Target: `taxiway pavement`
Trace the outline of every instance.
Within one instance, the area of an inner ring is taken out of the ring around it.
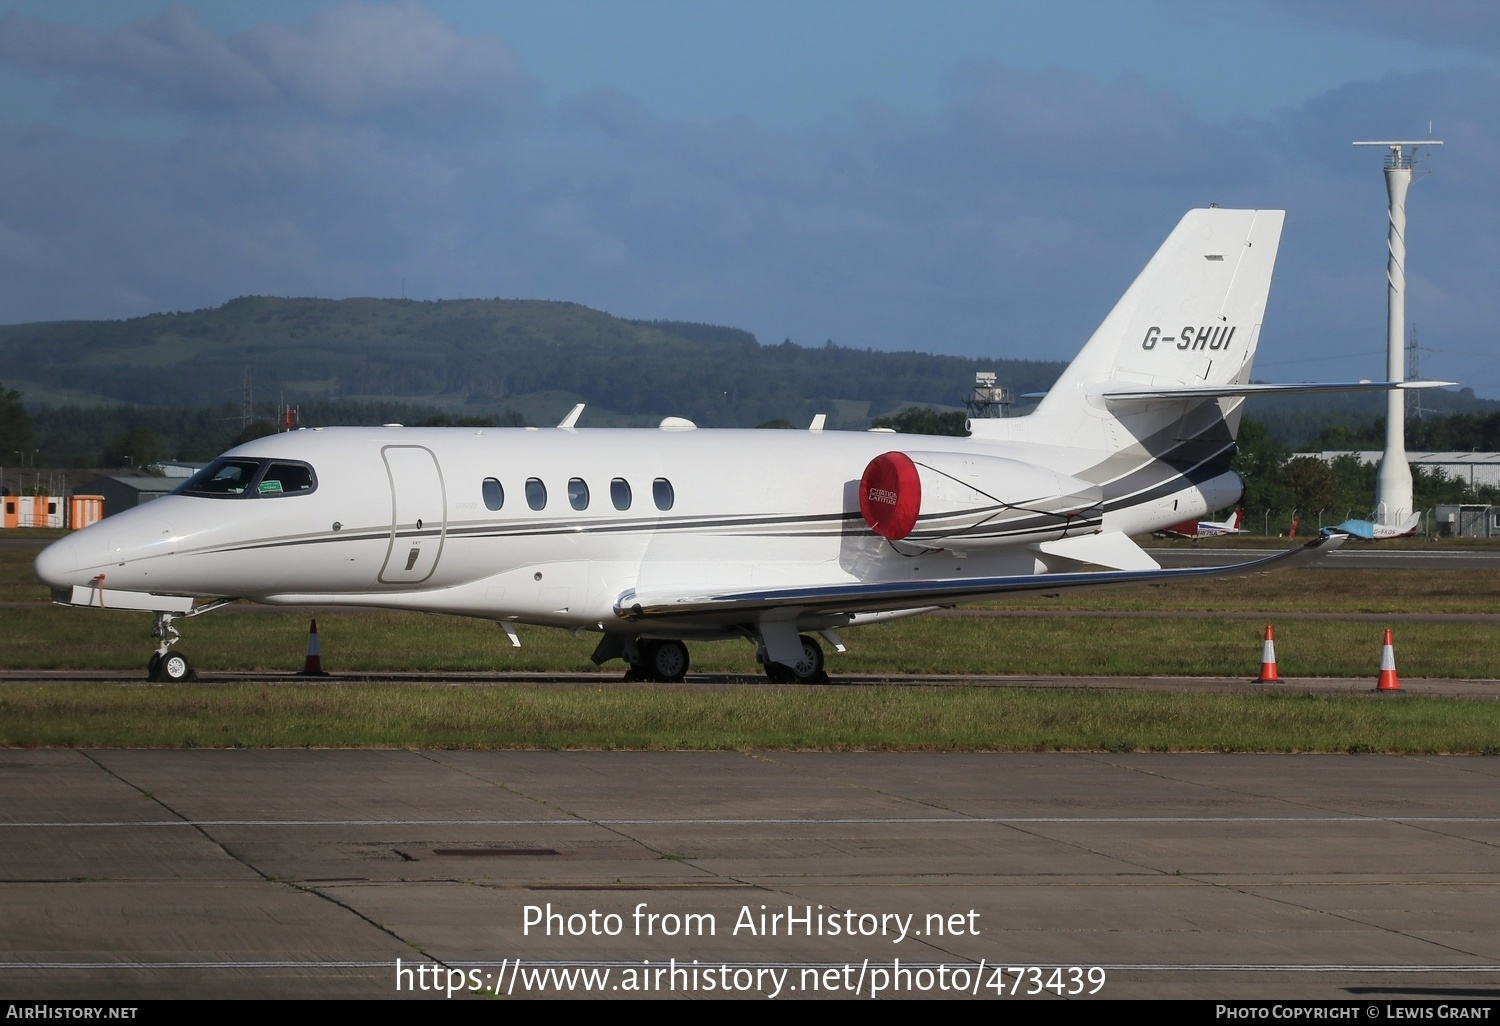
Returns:
[[[723,996],[706,979],[764,999],[782,968],[780,997],[837,996],[884,981],[889,994],[938,996],[938,968],[993,998],[996,966],[1008,991],[1019,968],[1037,967],[1043,999],[1101,969],[1100,997],[1392,999],[1500,997],[1500,759],[1480,757],[1074,754],[688,753],[227,750],[205,751],[5,750],[0,755],[0,993],[9,998],[435,997],[433,990],[397,990],[396,964],[495,983],[516,995],[628,996],[650,968],[678,970],[648,996]],[[595,989],[556,986],[558,971],[607,971]],[[759,917],[786,911],[773,936]]]

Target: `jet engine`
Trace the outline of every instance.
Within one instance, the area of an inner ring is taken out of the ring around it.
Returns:
[[[960,543],[966,548],[1011,544],[1023,537],[1039,539],[1061,537],[1078,528],[1097,529],[1103,497],[1099,486],[1031,464],[1003,457],[946,452],[890,452],[875,457],[866,467],[859,484],[860,510],[869,528],[886,539],[943,547]]]

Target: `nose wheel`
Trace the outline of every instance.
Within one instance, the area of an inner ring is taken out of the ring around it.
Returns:
[[[186,657],[176,650],[169,650],[163,654],[154,654],[148,664],[148,679],[155,682],[180,683],[194,679],[195,673]]]
[[[173,625],[176,614],[158,612],[150,634],[159,641],[158,648],[148,662],[148,680],[153,682],[180,683],[194,679],[194,671],[186,657],[172,647],[179,639],[180,635]]]

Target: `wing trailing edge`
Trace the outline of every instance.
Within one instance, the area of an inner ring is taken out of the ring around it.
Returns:
[[[1098,394],[1108,402],[1145,402],[1178,399],[1241,397],[1264,395],[1291,395],[1316,393],[1406,390],[1453,386],[1455,381],[1375,381],[1273,384],[1235,384],[1204,386],[1170,386],[1146,389],[1107,389]]]
[[[1046,593],[1072,588],[1234,576],[1296,567],[1314,561],[1337,549],[1345,539],[1337,535],[1323,535],[1297,548],[1230,566],[1087,571],[958,579],[912,580],[704,594],[670,594],[663,590],[624,593],[615,603],[615,615],[627,621],[670,619],[720,623],[757,619],[774,612],[778,619],[793,619],[802,614],[847,615],[923,607],[953,605],[1007,595]]]

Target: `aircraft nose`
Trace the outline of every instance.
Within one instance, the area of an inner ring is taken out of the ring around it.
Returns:
[[[73,579],[79,565],[77,549],[72,539],[62,539],[51,544],[38,555],[34,563],[35,574],[42,582],[53,588],[61,588],[76,583]]]

